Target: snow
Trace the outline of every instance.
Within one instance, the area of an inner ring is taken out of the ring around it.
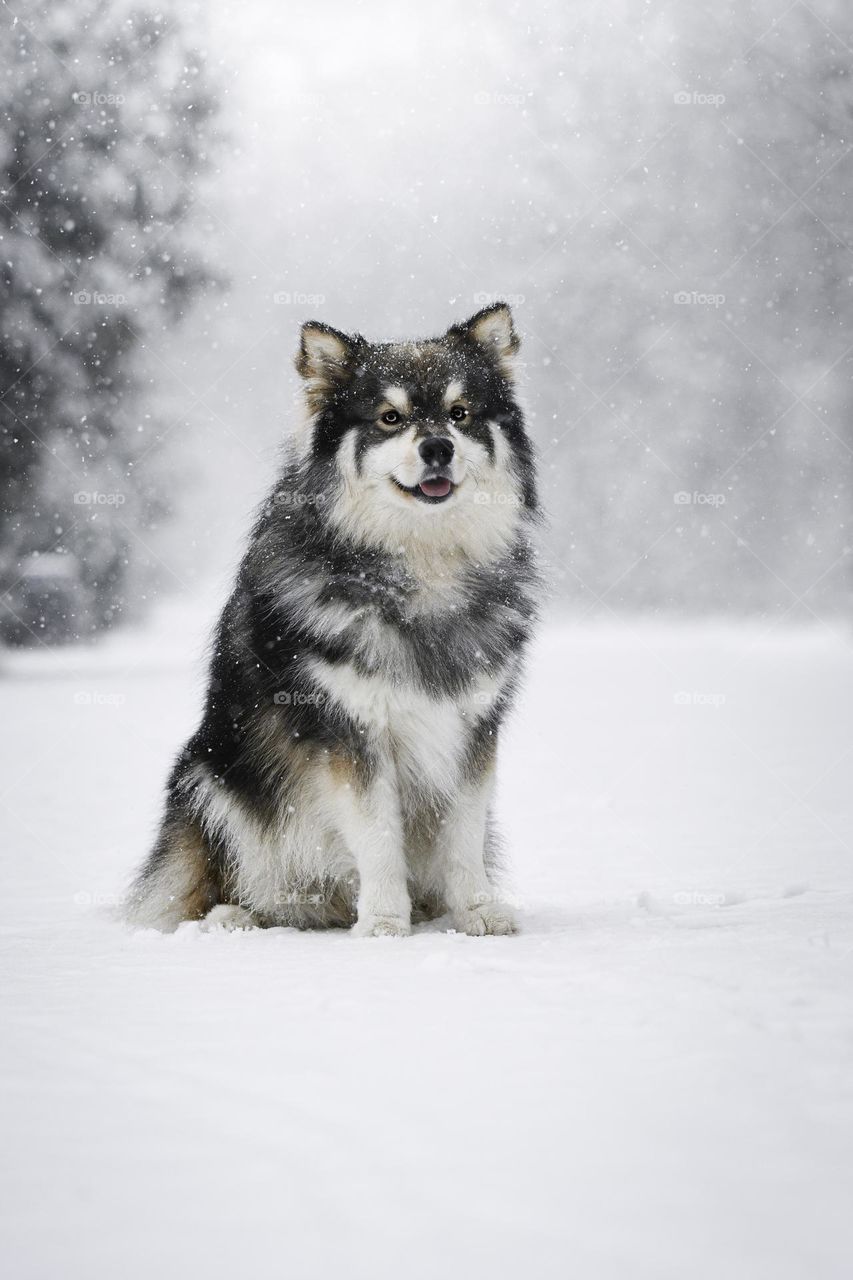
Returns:
[[[516,938],[473,939],[422,927],[409,939],[355,940],[344,934],[204,934],[193,924],[168,937],[127,933],[111,909],[152,835],[168,760],[193,724],[201,696],[200,628],[213,614],[192,602],[163,609],[146,630],[93,648],[23,654],[2,660],[3,720],[18,727],[3,738],[3,1073],[5,1080],[3,1211],[9,1273],[17,1278],[276,1274],[301,1277],[498,1276],[833,1278],[848,1274],[852,1099],[851,1008],[853,802],[849,782],[853,654],[845,637],[817,631],[636,623],[551,624],[538,646],[502,760],[501,808],[524,931]]]

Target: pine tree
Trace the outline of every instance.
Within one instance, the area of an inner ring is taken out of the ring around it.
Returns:
[[[191,48],[171,7],[102,3],[97,0],[18,0],[15,18],[4,12],[4,63],[0,90],[0,635],[20,643],[68,639],[100,630],[133,613],[141,584],[152,570],[143,533],[169,506],[156,446],[167,425],[152,419],[140,370],[140,348],[178,320],[191,300],[214,279],[197,247],[203,233],[194,204],[194,185],[207,164],[217,102],[203,57]]]

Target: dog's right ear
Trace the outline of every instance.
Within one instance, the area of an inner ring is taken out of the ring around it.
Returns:
[[[320,408],[325,400],[349,375],[359,348],[363,340],[359,335],[349,336],[319,321],[308,321],[302,326],[299,349],[295,361],[297,370],[307,383],[306,391],[312,409]]]

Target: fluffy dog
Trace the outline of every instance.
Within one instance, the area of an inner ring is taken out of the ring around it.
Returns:
[[[539,591],[529,535],[537,512],[533,451],[512,386],[518,341],[509,307],[496,303],[432,341],[375,344],[314,321],[303,326],[296,366],[305,384],[307,415],[260,516],[216,632],[203,720],[173,766],[159,839],[133,886],[130,914],[136,924],[170,930],[186,919],[233,928],[253,925],[350,926],[360,935],[408,935],[415,920],[450,913],[455,928],[472,935],[512,933],[515,920],[497,893],[495,838],[490,814],[499,730],[518,684]]]

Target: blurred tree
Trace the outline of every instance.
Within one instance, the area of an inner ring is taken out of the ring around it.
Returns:
[[[156,455],[163,426],[153,418],[139,371],[139,351],[178,319],[192,298],[215,280],[198,249],[201,227],[194,205],[194,182],[207,164],[216,100],[202,55],[189,46],[174,7],[84,0],[18,0],[15,16],[4,11],[4,54],[0,94],[0,569],[0,635],[19,643],[66,640],[96,632],[135,612],[154,564],[141,535],[168,509],[168,484]]]

